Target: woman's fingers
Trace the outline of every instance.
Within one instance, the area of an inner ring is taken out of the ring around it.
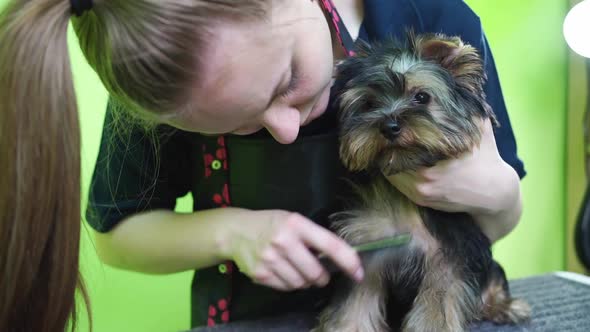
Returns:
[[[360,281],[364,274],[358,254],[343,240],[333,233],[299,214],[282,211],[275,211],[270,219],[273,230],[266,233],[270,235],[265,240],[258,238],[259,243],[252,242],[253,246],[245,246],[251,250],[240,250],[241,265],[246,267],[247,274],[257,283],[280,290],[292,290],[306,288],[312,285],[323,287],[329,282],[330,276],[318,259],[311,251],[311,247],[329,257],[337,266],[354,279]],[[259,233],[264,229],[258,229]]]
[[[287,252],[287,256],[290,262],[297,268],[299,272],[309,285],[314,285],[318,287],[323,287],[327,285],[330,279],[328,272],[324,269],[317,259],[301,242],[297,242],[292,249]]]
[[[262,253],[262,259],[266,266],[268,266],[273,273],[278,278],[290,289],[300,289],[309,287],[309,283],[307,281],[297,268],[291,264],[291,263],[281,250],[275,250],[269,249]]]
[[[253,278],[254,283],[266,286],[266,287],[270,287],[277,290],[284,291],[288,291],[293,289],[282,279],[278,277],[272,270],[262,267],[254,273]]]
[[[354,249],[348,245],[345,241],[326,229],[310,221],[301,222],[295,229],[305,246],[313,248],[326,255],[339,267],[353,279],[358,281],[362,280],[364,273],[359,256]]]

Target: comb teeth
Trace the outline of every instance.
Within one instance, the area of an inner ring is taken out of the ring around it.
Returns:
[[[408,233],[403,233],[394,236],[383,239],[362,244],[352,247],[358,252],[371,251],[389,247],[393,247],[402,245],[407,244],[410,240],[412,236]]]
[[[397,247],[402,246],[408,243],[411,239],[411,233],[402,233],[391,237],[358,245],[353,247],[359,254],[367,253],[372,251],[376,251],[381,249]],[[329,257],[322,253],[317,256],[320,262],[326,270],[330,273],[334,273],[340,270],[340,269]]]

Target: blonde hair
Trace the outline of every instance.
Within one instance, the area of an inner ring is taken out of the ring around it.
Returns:
[[[79,273],[80,201],[80,139],[78,115],[67,44],[67,30],[71,15],[70,0],[11,0],[0,14],[0,295],[0,331],[63,331],[71,318],[74,329],[76,316],[75,293],[78,286],[88,303]],[[190,88],[198,78],[199,50],[216,37],[210,27],[213,20],[236,20],[264,16],[271,0],[95,0],[93,9],[72,20],[83,53],[116,103],[136,120],[151,118],[181,109],[190,103]]]
[[[78,121],[67,46],[67,30],[70,13],[69,2],[54,0],[41,1],[11,1],[0,16],[0,111],[0,272],[0,331],[62,331],[75,308],[74,296],[77,285],[81,285],[78,268],[80,225],[80,161]]]
[[[214,23],[264,17],[272,0],[241,0],[238,5],[234,0],[138,0],[134,1],[100,1],[91,12],[81,17],[73,19],[74,29],[80,41],[81,49],[89,63],[98,74],[109,93],[119,115],[131,116],[134,121],[149,124],[172,113],[183,111],[195,102],[191,98],[191,88],[198,79],[198,72],[202,65],[198,51],[215,40],[215,31],[211,31]]]

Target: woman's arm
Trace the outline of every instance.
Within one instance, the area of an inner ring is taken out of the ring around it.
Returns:
[[[471,213],[475,220],[490,240],[493,243],[510,233],[517,225],[520,220],[522,209],[522,200],[520,194],[520,190],[514,192],[518,192],[516,199],[512,204],[504,206],[502,209],[491,213]]]
[[[491,170],[493,179],[490,185],[495,187],[495,193],[496,197],[490,197],[488,201],[485,201],[478,205],[483,208],[478,208],[468,211],[491,241],[494,242],[505,236],[515,228],[520,220],[522,212],[522,200],[520,186],[520,180],[518,175],[512,167],[503,162],[498,164],[496,170]]]
[[[102,261],[114,267],[145,273],[162,274],[172,273],[212,266],[221,262],[226,258],[221,253],[221,235],[224,228],[229,226],[223,221],[237,212],[228,209],[224,211],[220,209],[190,214],[177,213],[167,210],[155,210],[131,216],[121,221],[114,229],[107,233],[95,232],[97,251]]]
[[[344,271],[357,280],[361,279],[363,273],[359,257],[353,249],[333,233],[298,214],[279,210],[254,211],[236,208],[220,208],[185,214],[162,210],[148,212],[129,217],[108,233],[96,235],[96,244],[101,259],[108,264],[119,268],[148,273],[172,273],[208,267],[226,260],[234,260],[240,270],[257,282],[277,289],[286,290],[303,288],[311,285],[324,286],[329,280],[329,275],[322,267],[310,249],[325,253]]]
[[[471,214],[487,236],[494,242],[508,233],[516,226],[520,218],[522,208],[519,178],[515,170],[502,159],[498,151],[490,120],[481,123],[482,137],[479,146],[473,147],[472,151],[456,159],[443,161],[430,168],[426,168],[413,172],[401,173],[388,177],[389,181],[414,202],[419,205],[450,212],[466,212]]]

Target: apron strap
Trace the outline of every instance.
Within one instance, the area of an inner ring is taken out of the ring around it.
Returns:
[[[202,156],[204,173],[200,184],[202,193],[194,199],[202,200],[198,203],[201,208],[222,208],[231,206],[231,198],[229,190],[229,178],[228,155],[225,136],[202,137]],[[206,299],[194,299],[193,304],[201,304],[201,308],[192,308],[193,311],[206,310],[197,315],[201,318],[195,323],[202,324],[203,316],[207,315],[206,322],[207,326],[212,326],[229,322],[232,296],[232,279],[235,268],[234,261],[225,261],[214,267],[200,271],[200,275],[208,280],[196,280],[195,282],[210,283],[210,288],[206,292]]]
[[[319,0],[319,3],[324,12],[329,16],[330,20],[328,20],[336,34],[339,41],[348,56],[352,56],[355,54],[354,49],[354,41],[351,36],[338,13],[336,8],[331,0]]]

